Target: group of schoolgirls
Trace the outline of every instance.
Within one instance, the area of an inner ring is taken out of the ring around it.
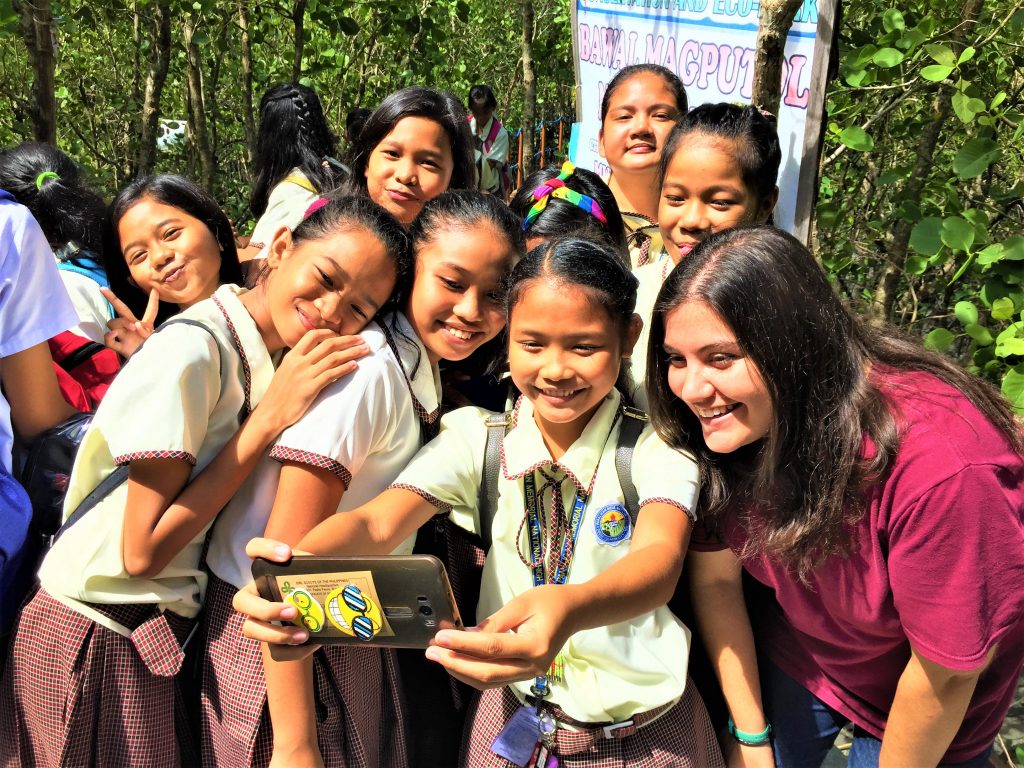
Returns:
[[[729,600],[728,624],[694,591],[694,605],[730,711],[729,758],[755,765],[787,760],[765,717],[783,718],[769,688],[762,697],[751,629],[732,613],[741,561],[719,566],[725,553],[746,551],[733,521],[777,492],[764,478],[790,465],[776,463],[781,406],[810,392],[803,381],[774,396],[765,386],[784,387],[756,335],[714,292],[717,272],[730,253],[730,228],[770,218],[780,153],[772,124],[755,109],[716,104],[686,112],[683,88],[665,69],[645,66],[625,69],[609,86],[602,105],[601,150],[613,171],[609,184],[571,164],[530,177],[508,210],[495,198],[469,191],[476,176],[465,114],[453,98],[417,87],[394,93],[366,121],[340,192],[272,207],[281,217],[241,283],[231,224],[202,190],[171,176],[133,184],[111,206],[126,286],[182,310],[157,332],[136,320],[117,332],[144,340],[101,403],[73,471],[64,513],[75,520],[56,541],[40,569],[40,587],[21,612],[0,694],[0,765],[449,765],[719,765],[723,758],[699,693],[688,679],[689,630],[667,609],[693,530],[715,561],[690,580]],[[496,499],[472,632],[441,631],[424,657],[455,679],[482,690],[465,714],[462,745],[437,740],[412,717],[422,673],[387,650],[297,648],[295,661],[274,660],[258,641],[289,645],[305,641],[293,605],[265,603],[248,587],[250,556],[284,560],[293,548],[322,555],[409,552],[419,531],[438,515],[482,538],[480,499],[489,413],[471,406],[441,416],[440,365],[470,356],[505,328],[509,379],[521,395],[505,418]],[[736,237],[763,241],[761,262],[740,259],[722,285],[752,290],[737,274],[788,256],[819,289],[808,305],[839,304],[808,253],[773,229],[739,230]],[[985,606],[1000,629],[981,654],[1010,652],[987,706],[1001,707],[1006,675],[1021,656],[1004,634],[1020,612],[1006,597]],[[642,425],[631,461],[634,510],[615,466],[620,433],[649,395],[658,430]],[[778,545],[768,522],[748,552],[784,564],[771,574],[785,625],[792,586],[784,580],[798,547]],[[312,182],[328,153],[318,149],[280,169],[264,199],[299,197],[296,172]],[[1005,405],[961,378],[954,381],[994,424],[993,435],[1020,451]],[[291,109],[306,132],[313,109],[291,85],[269,104]],[[879,726],[798,677],[801,686],[880,739]],[[202,665],[197,694],[180,672],[188,654]],[[1005,563],[992,579],[1020,574],[1020,551],[1009,548]],[[872,359],[892,367],[900,355],[859,341]],[[650,321],[654,329],[647,366],[628,366],[649,353],[637,343]],[[1003,506],[1019,512],[1019,481]],[[189,736],[198,695],[198,745]],[[991,710],[970,738],[987,733]]]
[[[689,634],[665,609],[691,530],[682,512],[699,515],[687,555],[692,608],[718,688],[727,709],[722,745],[731,765],[821,765],[842,727],[854,724],[850,765],[985,765],[1024,663],[1024,460],[1024,437],[1007,403],[994,388],[886,328],[867,329],[844,305],[806,247],[770,226],[781,154],[773,119],[750,106],[704,105],[687,112],[682,84],[663,67],[643,65],[622,69],[603,95],[600,149],[612,171],[609,183],[572,166],[530,177],[511,204],[523,219],[529,253],[513,270],[506,299],[509,372],[522,396],[507,417],[496,504],[473,632],[441,631],[426,656],[481,691],[467,716],[461,756],[464,765],[712,765],[722,759],[686,666]],[[436,513],[479,533],[478,489],[485,476],[485,421],[477,409],[448,413],[436,440],[426,445],[385,493],[347,515],[334,516],[303,537],[296,549],[321,554],[388,552]],[[660,452],[655,460],[638,447],[633,472],[644,515],[629,519],[628,550],[599,522],[624,508],[624,488],[614,489],[612,452],[629,412],[616,406],[624,394],[649,405],[659,439],[646,427],[638,443]],[[306,641],[292,605],[263,602],[249,586],[234,598],[247,636],[285,647]],[[283,542],[265,538],[249,542],[248,555],[283,560],[292,552]],[[319,765],[311,732],[290,752],[296,764]],[[307,728],[312,721],[308,687],[287,702]],[[613,258],[628,248],[635,284]],[[681,653],[665,655],[659,642],[667,636]],[[620,357],[632,347],[629,377]],[[569,232],[586,240],[556,241]]]

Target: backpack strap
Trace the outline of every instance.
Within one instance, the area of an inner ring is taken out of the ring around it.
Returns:
[[[491,529],[497,505],[499,476],[501,468],[501,443],[511,422],[511,410],[501,414],[491,414],[484,420],[487,427],[487,440],[485,449],[482,481],[479,490],[478,514],[480,525],[480,537],[483,542],[483,549],[486,554],[492,544]]]
[[[119,466],[100,483],[78,506],[68,519],[63,523],[54,535],[50,537],[50,547],[54,544],[63,533],[83,517],[102,500],[124,482],[128,477],[130,465],[125,464]]]
[[[128,479],[130,464],[125,464],[117,467],[84,499],[50,539],[50,547],[69,528],[77,522],[101,501]],[[173,324],[183,324],[201,328],[216,339],[210,328],[197,321],[185,318],[172,318],[161,325],[157,332]],[[247,414],[244,403],[238,415],[239,427]],[[217,348],[221,349],[218,341]]]
[[[487,138],[483,142],[485,152],[489,152],[491,147],[498,136],[502,128],[501,124],[496,117],[492,116],[491,125]]]
[[[638,512],[639,499],[636,487],[632,479],[631,470],[632,457],[636,443],[648,420],[647,414],[640,410],[629,406],[622,406],[622,417],[615,454],[615,466],[620,486],[624,496],[626,510],[630,518],[631,523],[635,525]]]

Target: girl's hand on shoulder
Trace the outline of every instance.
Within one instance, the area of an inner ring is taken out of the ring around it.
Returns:
[[[426,652],[427,658],[442,664],[453,677],[481,690],[505,685],[511,682],[529,680],[548,671],[552,662],[574,631],[571,626],[571,586],[543,585],[532,589],[516,597],[498,611],[475,627],[464,631],[443,630],[436,635],[431,646]]]
[[[122,302],[109,288],[100,288],[101,293],[111,304],[118,316],[107,323],[109,331],[104,337],[104,344],[125,359],[129,359],[155,330],[155,322],[159,308],[159,293],[152,288],[146,309],[141,320],[137,318],[128,306]]]
[[[313,654],[320,646],[315,645],[301,645],[309,636],[309,632],[291,623],[298,615],[297,609],[289,603],[268,601],[260,595],[254,581],[236,593],[233,602],[234,609],[246,617],[242,629],[244,637],[270,644],[272,657],[279,661],[301,659]],[[246,546],[246,553],[251,559],[262,558],[275,562],[289,562],[294,551],[287,544],[267,538],[253,538]],[[280,626],[272,622],[281,622]]]
[[[339,336],[326,328],[307,332],[293,349],[287,352],[275,373],[266,393],[254,412],[268,420],[274,435],[293,424],[302,417],[322,389],[355,370],[358,360],[370,351],[360,336]]]

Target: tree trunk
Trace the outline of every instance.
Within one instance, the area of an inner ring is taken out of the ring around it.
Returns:
[[[781,97],[782,64],[787,36],[796,14],[802,5],[802,0],[760,0],[760,16],[754,60],[754,78],[752,88],[752,104],[760,109],[777,116]]]
[[[295,38],[294,43],[294,54],[292,72],[292,81],[297,82],[301,78],[302,72],[302,60],[305,41],[304,19],[307,0],[297,0],[293,9],[292,19],[294,23]]]
[[[200,184],[213,194],[214,169],[214,161],[207,129],[200,55],[194,37],[200,22],[198,14],[190,14],[184,26],[184,38],[186,54],[187,82],[187,98],[189,110],[190,134],[199,163]]]
[[[139,145],[135,163],[135,176],[138,178],[152,173],[156,162],[156,142],[158,134],[161,98],[169,67],[171,43],[170,8],[170,0],[157,0],[152,5],[152,41],[142,107]]]
[[[238,0],[239,25],[241,32],[240,44],[241,48],[241,66],[243,89],[243,120],[247,161],[247,173],[251,175],[256,152],[257,130],[254,114],[253,91],[253,77],[251,43],[249,32],[249,20],[247,6],[248,0]]]
[[[533,0],[521,0],[522,20],[522,48],[523,86],[523,136],[521,169],[522,179],[534,170],[533,156],[534,152],[534,122],[536,118],[536,76],[532,52],[532,46],[534,34],[534,11]]]
[[[925,123],[921,139],[916,152],[914,171],[910,174],[904,193],[905,199],[919,203],[932,167],[934,154],[950,111],[953,89],[947,80],[931,86],[935,94],[931,108],[931,118]],[[902,218],[896,222],[888,251],[888,261],[877,284],[873,303],[869,309],[869,317],[876,322],[892,320],[900,273],[907,256],[910,237],[915,223]],[[983,5],[983,0],[966,0],[961,15],[961,22],[953,29],[950,47],[958,58],[965,47],[968,36],[972,34]]]
[[[29,108],[34,127],[35,141],[56,144],[55,54],[56,32],[53,24],[50,0],[13,0],[12,9],[20,14],[20,26],[27,50],[29,62],[34,75],[31,91],[32,96]]]

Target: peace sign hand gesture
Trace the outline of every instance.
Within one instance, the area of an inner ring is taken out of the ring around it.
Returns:
[[[155,330],[154,325],[159,309],[159,295],[156,289],[151,289],[148,303],[142,318],[138,319],[127,305],[122,301],[108,288],[101,288],[101,293],[110,302],[118,316],[107,323],[109,330],[104,337],[104,344],[126,359],[135,353],[142,344]]]

